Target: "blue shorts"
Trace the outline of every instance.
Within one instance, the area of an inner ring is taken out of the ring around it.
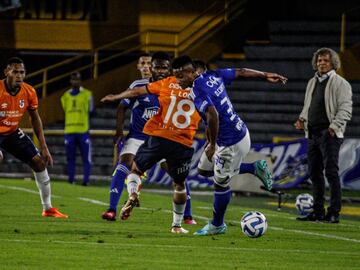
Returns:
[[[188,175],[192,158],[195,149],[186,146],[182,144],[169,140],[160,137],[150,136],[140,147],[137,152],[134,160],[136,164],[138,169],[143,172],[149,169],[162,159],[165,159],[169,169],[169,174],[175,182],[183,182]]]
[[[33,157],[40,153],[39,152],[28,135],[25,134],[21,129],[17,129],[16,131],[8,135],[0,135],[0,147],[18,159],[25,163],[29,164]]]

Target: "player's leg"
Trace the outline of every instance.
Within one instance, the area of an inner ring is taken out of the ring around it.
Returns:
[[[128,176],[127,188],[129,196],[127,201],[121,210],[120,217],[124,220],[128,219],[131,213],[133,208],[139,203],[138,194],[141,183],[141,175],[150,168],[163,158],[163,155],[161,145],[162,140],[157,137],[150,136],[139,148],[135,156],[134,161],[132,164],[132,168],[131,172]]]
[[[212,161],[209,161],[208,157],[206,155],[205,151],[203,151],[198,164],[198,173],[203,176],[206,177],[210,177],[214,176],[214,157]],[[205,146],[206,148],[206,145]]]
[[[130,138],[125,141],[126,142],[122,145],[122,149],[119,149],[120,155],[119,161],[113,173],[111,181],[110,190],[109,203],[109,207],[107,211],[102,214],[102,218],[108,220],[112,221],[116,220],[117,209],[121,196],[124,186],[125,180],[129,174],[131,169],[132,164],[136,153],[141,144],[145,141]]]
[[[214,188],[213,215],[212,221],[196,232],[195,235],[212,235],[225,233],[227,227],[224,221],[224,218],[228,204],[230,203],[231,197],[230,181],[234,175],[236,175],[239,171],[240,165],[242,161],[247,154],[250,148],[250,143],[243,140],[234,145],[228,146],[217,147],[215,154],[214,184]]]
[[[68,182],[72,184],[75,180],[76,164],[76,147],[75,134],[65,134],[65,146],[67,161],[68,181]]]
[[[175,142],[169,141],[169,149],[172,149],[171,153],[168,154],[166,158],[169,169],[169,174],[172,178],[174,182],[173,205],[173,219],[171,233],[187,233],[189,232],[181,227],[181,223],[183,219],[187,200],[187,196],[185,184],[185,180],[189,173],[191,162],[192,157],[195,150]]]
[[[185,184],[187,196],[186,205],[184,213],[184,223],[188,225],[196,225],[197,223],[195,219],[193,218],[192,214],[191,197],[191,192],[189,183],[186,181],[185,180]]]
[[[9,135],[3,142],[1,146],[8,152],[17,158],[30,166],[34,172],[35,181],[38,188],[40,196],[43,209],[42,215],[60,218],[67,218],[68,216],[61,213],[55,208],[52,207],[51,200],[51,193],[50,178],[47,171],[45,162],[44,161],[39,154],[31,139],[19,129],[17,131]]]
[[[89,183],[90,174],[91,170],[92,156],[90,135],[89,133],[85,133],[83,134],[79,134],[80,150],[82,158],[83,166],[83,180],[82,185],[87,186]]]
[[[185,184],[187,196],[186,205],[184,215],[184,223],[188,225],[196,225],[197,223],[193,217],[192,217],[191,198],[191,194],[190,187],[187,181],[185,181]],[[160,161],[160,167],[164,170],[169,174],[169,169],[165,159],[163,160],[165,161]]]

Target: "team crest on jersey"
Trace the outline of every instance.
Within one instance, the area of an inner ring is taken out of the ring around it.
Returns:
[[[143,100],[146,102],[150,102],[150,101],[149,97],[145,97]]]
[[[6,103],[2,103],[1,105],[1,109],[6,109],[8,106],[8,104]]]
[[[22,98],[19,102],[19,106],[20,108],[24,108],[25,104],[25,102]]]
[[[0,111],[0,117],[5,117],[6,116],[6,112],[4,111]]]
[[[156,114],[157,114],[158,108],[159,107],[148,107],[150,108],[146,108],[143,113],[142,118],[147,121],[151,118]]]

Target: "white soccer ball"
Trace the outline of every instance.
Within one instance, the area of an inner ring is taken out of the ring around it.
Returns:
[[[251,212],[248,212],[242,217],[241,222],[241,228],[243,233],[247,236],[252,238],[256,238],[261,236],[264,235],[267,229],[267,220],[265,216],[262,213],[254,211],[249,211]]]
[[[307,215],[313,211],[313,196],[307,193],[302,193],[304,194],[299,194],[296,198],[296,200],[295,205],[300,215],[304,216]]]

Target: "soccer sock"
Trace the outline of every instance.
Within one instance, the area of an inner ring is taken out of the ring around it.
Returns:
[[[38,187],[40,195],[42,205],[44,210],[48,210],[48,209],[52,208],[51,201],[51,194],[50,179],[46,168],[44,171],[40,172],[34,172],[34,175],[37,187]]]
[[[110,200],[109,209],[110,209],[116,212],[117,208],[124,186],[124,182],[127,176],[130,172],[128,168],[124,163],[119,163],[121,164],[118,164],[113,174],[111,182],[110,191]]]
[[[241,163],[240,167],[240,171],[239,174],[242,174],[249,173],[254,175],[255,173],[255,163]]]
[[[224,221],[224,217],[226,210],[228,204],[229,204],[231,197],[231,192],[230,187],[227,187],[220,190],[216,190],[214,195],[213,212],[213,217],[212,224],[215,226],[219,226],[223,225]]]
[[[173,199],[173,221],[172,226],[181,227],[181,224],[184,214],[186,199],[187,198],[186,191],[185,189],[181,190],[174,190]]]
[[[140,184],[141,186],[141,181],[140,176],[134,173],[132,173],[128,175],[127,180],[128,178],[127,188],[129,196],[134,193],[138,194],[138,188]]]
[[[184,218],[190,218],[192,217],[191,204],[191,195],[189,185],[186,181],[185,186],[186,184],[186,189],[187,197],[185,209],[184,214]]]

